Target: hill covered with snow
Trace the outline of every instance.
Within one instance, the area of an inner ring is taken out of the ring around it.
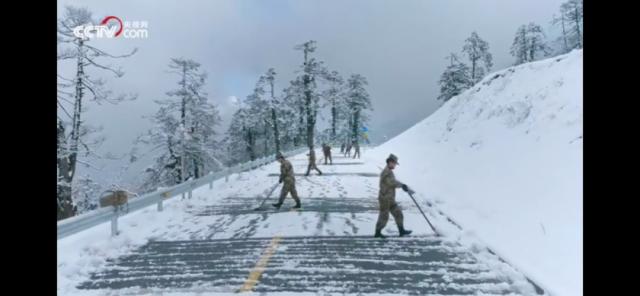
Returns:
[[[364,157],[383,165],[388,153],[398,155],[400,165],[396,171],[396,177],[414,188],[423,202],[429,201],[463,227],[466,236],[476,237],[524,272],[554,295],[582,295],[582,255],[583,99],[582,86],[583,50],[575,50],[568,54],[505,69],[491,74],[473,87],[448,101],[436,112],[398,136],[368,152]]]

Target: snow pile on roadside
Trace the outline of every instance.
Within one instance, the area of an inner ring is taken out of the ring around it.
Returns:
[[[400,165],[396,171],[396,176],[419,192],[417,196],[424,204],[429,201],[463,227],[465,237],[479,239],[555,295],[582,295],[582,164],[583,142],[582,50],[575,50],[569,54],[513,67],[493,73],[462,94],[451,99],[433,114],[400,135],[362,156],[370,161],[382,164],[390,152],[399,156]]]

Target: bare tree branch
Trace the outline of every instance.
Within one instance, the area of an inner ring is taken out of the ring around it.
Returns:
[[[102,69],[107,70],[113,72],[117,77],[121,77],[125,74],[120,70],[118,69],[114,69],[110,67],[99,64],[94,61],[88,57],[85,56],[85,58],[90,64]]]
[[[59,101],[57,103],[59,106],[69,118],[70,119],[74,118],[69,114],[69,113]]]
[[[86,45],[84,46],[93,51],[95,57],[104,56],[110,57],[113,58],[122,58],[129,57],[136,53],[138,49],[136,48],[133,49],[131,53],[121,55],[115,56],[117,55],[112,55],[106,52],[89,45],[85,44]]]
[[[94,169],[98,171],[101,171],[105,168],[100,168],[88,162],[84,161],[81,159],[76,159],[77,162],[82,164],[86,166]]]

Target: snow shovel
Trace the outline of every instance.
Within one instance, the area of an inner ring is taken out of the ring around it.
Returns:
[[[436,236],[440,236],[440,235],[435,228],[431,223],[425,214],[422,210],[417,202],[413,196],[414,191],[409,188],[408,189],[407,193],[411,198],[429,225],[436,235]]]
[[[266,201],[271,195],[273,193],[280,183],[276,183],[271,189],[267,195],[263,198],[262,202],[259,207],[255,208],[254,211],[258,211],[261,210],[262,207]]]

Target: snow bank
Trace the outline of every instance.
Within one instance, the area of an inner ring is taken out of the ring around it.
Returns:
[[[382,165],[388,154],[393,153],[399,157],[400,165],[396,171],[396,176],[414,188],[422,202],[430,201],[464,228],[466,236],[475,236],[544,287],[553,295],[582,295],[582,164],[583,142],[582,50],[575,50],[569,54],[505,69],[491,74],[470,89],[449,101],[433,114],[400,135],[367,153],[364,158]]]

